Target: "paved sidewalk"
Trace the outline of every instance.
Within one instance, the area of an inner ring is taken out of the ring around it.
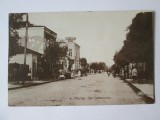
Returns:
[[[136,83],[132,83],[132,79],[126,79],[126,81],[127,81],[137,88],[146,95],[151,98],[154,99],[154,84],[145,84],[147,83],[140,84]]]
[[[9,91],[10,90],[14,90],[15,89],[27,87],[39,85],[47,83],[53,82],[53,80],[46,80],[48,81],[40,80],[34,80],[32,81],[25,81],[25,82],[24,86],[22,83],[16,84],[18,83],[9,83],[8,86]]]

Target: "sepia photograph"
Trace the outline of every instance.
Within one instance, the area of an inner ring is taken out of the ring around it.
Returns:
[[[8,52],[8,105],[12,107],[15,106],[70,106],[103,105],[123,105],[152,104],[155,102],[154,61],[154,11],[137,10],[135,11],[104,11],[58,12],[40,12],[18,13],[8,13],[8,19],[9,29],[8,33],[9,37]]]

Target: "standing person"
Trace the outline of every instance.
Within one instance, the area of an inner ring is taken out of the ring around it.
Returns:
[[[132,71],[132,73],[133,83],[136,81],[137,77],[137,69],[134,67]]]
[[[122,68],[121,72],[121,76],[124,80],[124,69]]]
[[[138,79],[140,84],[143,83],[143,78],[142,80],[143,76],[143,72],[141,67],[140,67],[138,75]]]
[[[124,77],[126,80],[127,76],[127,66],[125,66],[124,69]]]
[[[27,76],[27,80],[31,80],[31,72],[29,71]]]
[[[78,74],[78,80],[81,80],[81,77],[80,79],[81,75],[81,71],[79,69]]]
[[[132,70],[130,68],[129,70],[129,78],[131,78],[132,74]]]

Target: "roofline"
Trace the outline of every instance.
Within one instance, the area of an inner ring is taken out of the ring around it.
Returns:
[[[34,25],[31,27],[43,27],[49,31],[53,32],[56,36],[58,34],[56,33],[52,30],[45,26],[41,25]]]
[[[76,42],[75,44],[80,47],[80,44],[79,46]]]
[[[45,27],[43,28],[51,32],[57,36],[57,33],[56,33],[52,30],[45,26],[41,25],[34,25],[27,28],[41,27]],[[25,30],[25,27],[21,27],[24,28]]]
[[[35,51],[28,48],[26,48],[26,52],[27,51],[26,53],[31,53],[42,55],[43,55],[43,54]],[[22,49],[23,51],[24,48],[24,46],[19,46],[20,51]],[[19,54],[22,52],[18,53]],[[24,54],[23,52],[21,53]]]

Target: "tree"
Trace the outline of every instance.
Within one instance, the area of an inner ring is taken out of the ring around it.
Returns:
[[[124,40],[124,44],[120,51],[115,53],[114,57],[114,61],[117,63],[128,63],[132,61],[133,62],[140,62],[145,61],[148,59],[152,59],[153,57],[153,32],[152,13],[150,12],[144,12],[146,13],[141,13],[137,14],[135,18],[132,20],[132,24],[128,27],[129,32],[128,33],[126,36],[126,40]]]
[[[130,42],[127,43],[132,47],[132,54],[134,53],[137,55],[134,55],[135,60],[139,62],[140,61],[145,61],[153,58],[153,23],[152,12],[144,12],[146,13],[141,13],[137,14],[135,18],[133,19],[132,24],[128,27],[129,31],[128,35],[127,33],[126,39]]]
[[[20,37],[17,31],[19,29],[26,26],[26,22],[23,18],[23,16],[27,14],[28,13],[10,13],[9,16],[9,57],[11,57],[17,54],[19,46],[19,41]],[[29,23],[29,26],[33,26],[34,25]]]
[[[94,71],[101,70],[106,70],[107,67],[105,63],[103,62],[98,62],[100,63],[96,62],[92,62],[94,63],[91,63],[90,68],[96,70]]]
[[[53,42],[48,44],[50,45],[46,48],[45,53],[43,57],[43,60],[47,61],[45,63],[49,66],[47,67],[48,71],[47,70],[48,74],[49,75],[53,75],[55,72],[56,71],[59,69],[60,69],[60,59],[65,57],[67,54],[68,48],[64,46],[65,47],[60,47],[58,42]]]
[[[106,64],[103,62],[99,62],[98,64],[98,68],[96,69],[101,70],[106,70]]]
[[[17,51],[17,49],[19,46],[18,42],[20,38],[18,34],[17,30],[22,27],[23,23],[23,15],[25,14],[21,13],[17,14],[19,13],[12,13],[10,14],[9,15],[9,57],[11,57],[15,55],[16,55]]]
[[[145,12],[143,13],[138,13],[134,19],[133,17],[132,23],[128,28],[129,31],[126,36],[126,41],[125,39],[124,44],[120,51],[115,53],[114,58],[115,63],[123,67],[131,62],[137,62],[135,63],[141,62],[145,62],[147,65],[147,69],[149,69],[152,73],[150,71],[150,76],[151,74],[153,75],[153,71],[154,63],[153,64],[154,58],[154,50],[153,45],[154,47],[153,34],[153,13],[151,12]]]
[[[136,61],[139,62],[145,62],[146,64],[146,70],[147,78],[149,78],[153,79],[154,71],[154,49],[153,32],[153,13],[151,12],[144,12],[146,13],[141,13],[137,14],[135,18],[133,19],[132,23],[128,28],[130,31],[127,36],[127,40],[129,40],[131,45],[134,41],[136,45],[133,50],[132,53],[136,53],[137,55],[135,57]]]
[[[87,62],[86,58],[81,58],[80,61],[82,67],[85,68],[87,67]]]
[[[90,68],[94,70],[96,72],[97,71],[98,63],[97,62],[93,62],[92,64],[91,62]]]

